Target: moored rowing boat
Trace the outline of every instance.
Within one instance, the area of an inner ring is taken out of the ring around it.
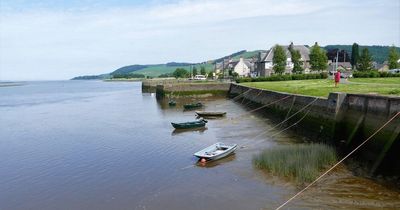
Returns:
[[[237,147],[237,144],[231,144],[231,145],[218,142],[206,148],[195,153],[194,152],[194,156],[195,156],[202,159],[211,160],[215,160],[220,159],[227,156],[235,151]]]

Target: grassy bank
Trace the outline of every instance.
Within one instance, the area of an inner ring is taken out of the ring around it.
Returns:
[[[350,82],[367,83],[384,84],[393,84],[399,86],[400,86],[400,78],[398,77],[393,77],[391,78],[353,78],[349,79]]]
[[[333,80],[327,79],[305,80],[288,81],[266,82],[262,82],[240,83],[246,86],[275,91],[306,95],[324,97],[328,97],[330,92],[344,92],[349,93],[372,94],[391,95],[400,96],[400,86],[396,84],[400,84],[400,78],[399,77],[395,78],[367,78],[353,79],[347,84],[339,84],[339,87],[335,88]],[[351,83],[352,80],[355,83]]]
[[[265,150],[260,154],[253,157],[253,163],[258,168],[266,170],[273,175],[290,178],[299,183],[306,183],[312,181],[320,175],[321,171],[334,164],[337,160],[336,154],[334,149],[326,145],[320,144],[312,144],[308,145],[298,145],[280,146]]]

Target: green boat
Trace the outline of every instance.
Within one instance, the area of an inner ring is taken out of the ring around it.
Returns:
[[[176,105],[176,101],[172,100],[171,100],[168,102],[169,106],[175,106]]]
[[[204,127],[208,121],[207,121],[203,119],[201,119],[201,120],[189,122],[179,123],[175,123],[171,122],[172,126],[176,129],[186,129],[195,128]]]
[[[197,103],[187,104],[183,105],[184,109],[190,109],[199,108],[203,106],[203,104],[199,102]]]

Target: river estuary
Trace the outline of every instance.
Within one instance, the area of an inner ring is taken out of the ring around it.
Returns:
[[[281,144],[303,143],[303,138],[287,131],[269,139],[271,133],[259,134],[275,124],[255,113],[239,117],[248,111],[243,104],[221,97],[200,98],[206,105],[205,110],[219,110],[229,112],[225,118],[208,120],[207,129],[184,132],[175,132],[170,122],[181,122],[195,120],[194,111],[183,112],[182,104],[192,99],[180,99],[176,107],[168,107],[167,101],[157,101],[154,93],[142,93],[140,82],[64,81],[53,81],[51,82],[27,82],[20,86],[0,87],[0,209],[173,209],[178,210],[194,209],[198,210],[209,209],[274,209],[300,189],[289,181],[272,176],[253,167],[252,157],[264,149]],[[368,179],[355,176],[342,165],[318,184],[288,205],[286,209],[373,209],[385,207],[391,209],[400,208],[400,193]],[[197,159],[192,156],[194,152],[219,141],[229,143],[237,143],[240,147],[233,156],[202,166],[197,163]]]

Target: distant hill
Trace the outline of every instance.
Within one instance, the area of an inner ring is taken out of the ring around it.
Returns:
[[[117,69],[112,72],[107,74],[82,76],[74,77],[73,80],[80,80],[101,79],[105,79],[110,78],[114,75],[129,74],[141,74],[152,77],[156,77],[162,74],[167,74],[171,73],[177,69],[175,68],[183,68],[189,71],[194,67],[196,67],[197,71],[200,71],[201,67],[205,68],[207,72],[212,71],[214,67],[215,62],[219,62],[225,59],[229,58],[237,60],[241,57],[246,58],[250,58],[258,54],[259,50],[255,51],[249,51],[243,50],[237,52],[221,58],[200,63],[175,62],[171,62],[164,64],[141,65],[135,64],[137,65],[131,65],[122,67]]]
[[[130,66],[125,66],[118,69],[110,73],[111,75],[116,74],[126,74],[136,71],[143,69],[149,66],[147,65],[128,65]]]
[[[376,45],[368,46],[364,46],[360,45],[359,47],[360,55],[362,50],[362,49],[367,48],[372,56],[374,61],[375,61],[378,63],[382,63],[387,60],[390,46],[380,46]],[[348,51],[348,53],[351,57],[352,45],[328,45],[324,47],[326,50],[331,49],[339,49]],[[400,48],[398,47],[396,47],[399,53],[400,53]]]
[[[203,67],[208,71],[213,71],[215,62],[220,62],[224,59],[228,59],[239,60],[240,57],[247,58],[251,58],[257,56],[258,52],[263,52],[263,50],[259,50],[251,51],[242,50],[226,56],[212,60],[200,63],[175,62],[171,62],[164,64],[138,65],[139,64],[126,66],[117,69],[110,73],[98,75],[79,76],[72,79],[76,80],[99,79],[105,79],[110,78],[114,75],[129,74],[142,74],[145,76],[156,77],[163,74],[169,74],[173,72],[177,68],[183,68],[189,71],[194,67],[196,67],[199,73],[201,67]],[[375,45],[371,46],[363,46],[359,45],[360,53],[363,48],[368,48],[374,60],[379,63],[383,63],[387,59],[389,50],[389,46],[379,46]],[[327,50],[330,49],[336,49],[336,48],[348,51],[349,55],[351,55],[351,49],[352,45],[328,45],[322,48]],[[397,48],[400,54],[400,49],[398,46]]]

